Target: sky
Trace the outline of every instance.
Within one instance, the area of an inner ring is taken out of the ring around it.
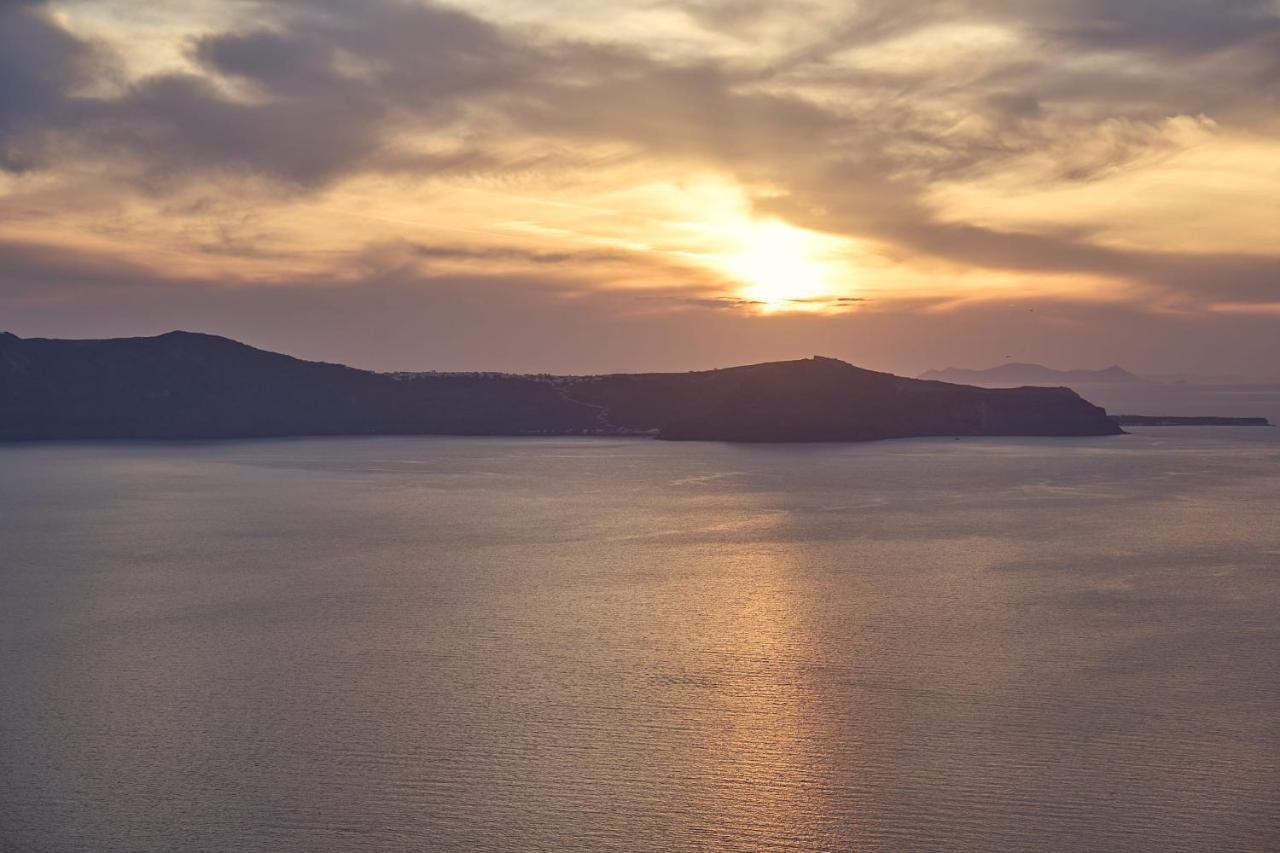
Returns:
[[[1280,376],[1280,0],[706,0],[625,2],[480,0],[167,0],[0,0],[0,327],[23,336],[102,337],[155,334],[177,328],[222,334],[268,349],[380,370],[459,369],[576,372],[691,369],[822,354],[901,373],[1029,360],[1067,369],[1122,365],[1139,372]]]

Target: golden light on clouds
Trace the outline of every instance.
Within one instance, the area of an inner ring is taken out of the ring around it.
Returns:
[[[1015,159],[998,172],[973,180],[939,182],[929,196],[941,215],[953,221],[979,223],[991,228],[1048,231],[1056,229],[1091,229],[1110,246],[1159,251],[1172,245],[1189,252],[1265,252],[1280,228],[1280,151],[1274,139],[1255,133],[1230,132],[1204,117],[1176,116],[1148,128],[1115,121],[1065,141],[1051,152],[1041,151]],[[1126,146],[1138,149],[1122,167],[1108,167]]]
[[[0,298],[85,306],[105,290],[63,291],[101,281],[137,294],[216,289],[334,290],[390,282],[434,299],[433,287],[498,282],[509,292],[601,297],[600,303],[686,322],[699,311],[772,318],[761,330],[855,308],[923,314],[1039,300],[1157,313],[1267,316],[1280,301],[1280,130],[1274,110],[1280,13],[1271,2],[1186,0],[1153,24],[1147,4],[1016,4],[809,0],[786,4],[662,0],[618,9],[588,0],[331,0],[325,3],[188,0],[142,7],[128,0],[30,0],[0,7],[0,239],[19,246],[0,279]]]

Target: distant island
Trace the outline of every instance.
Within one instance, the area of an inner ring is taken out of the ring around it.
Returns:
[[[26,339],[0,332],[0,440],[87,439],[200,439],[324,435],[650,435],[661,439],[757,442],[854,441],[923,436],[1104,436],[1124,433],[1117,421],[1067,388],[990,389],[908,378],[862,369],[835,359],[821,357],[697,372],[568,376],[485,373],[376,373],[334,364],[304,361],[208,334],[173,332],[155,337],[100,340]]]
[[[1116,415],[1112,417],[1120,426],[1271,426],[1269,420],[1264,417],[1185,416]]]
[[[1011,362],[990,368],[978,370],[951,368],[927,371],[920,375],[921,379],[990,387],[1053,386],[1140,384],[1150,382],[1120,367],[1113,366],[1100,370],[1056,370],[1038,364]]]

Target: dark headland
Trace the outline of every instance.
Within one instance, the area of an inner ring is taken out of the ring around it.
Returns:
[[[566,376],[483,373],[376,373],[334,364],[304,361],[211,335],[174,331],[157,337],[101,340],[26,339],[0,332],[0,440],[87,439],[197,439],[323,435],[653,435],[661,439],[759,442],[854,441],[923,436],[1103,436],[1123,433],[1116,421],[1066,387],[992,389],[899,377],[820,357],[699,372]]]

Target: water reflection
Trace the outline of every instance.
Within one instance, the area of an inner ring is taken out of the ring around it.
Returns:
[[[766,448],[625,441],[406,439],[0,448],[0,737],[0,848],[27,850],[628,850],[1272,849],[1280,835],[1280,757],[1271,723],[1280,711],[1276,504],[1280,497],[1280,445],[1270,434],[1170,431],[1107,441],[912,441],[848,447]]]

